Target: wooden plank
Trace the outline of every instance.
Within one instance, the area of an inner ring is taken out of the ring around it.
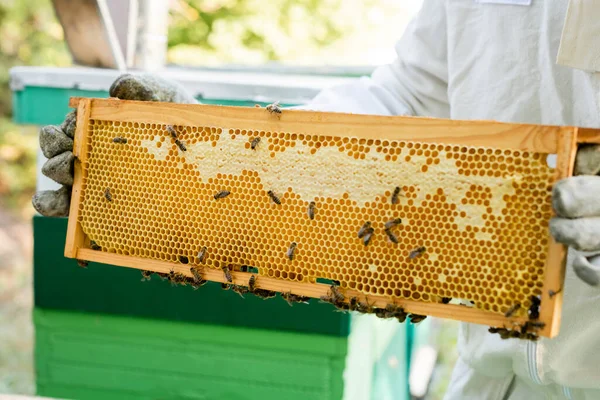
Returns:
[[[600,144],[600,129],[588,128],[578,128],[577,143],[589,143]]]
[[[180,125],[220,126],[230,128],[250,129],[269,131],[284,131],[293,133],[318,134],[325,132],[332,136],[374,139],[384,137],[389,140],[416,140],[431,143],[448,143],[467,146],[479,146],[549,153],[556,153],[557,138],[561,133],[572,131],[572,127],[566,127],[501,123],[493,121],[472,121],[446,120],[418,117],[384,116],[316,112],[293,110],[285,110],[281,116],[271,115],[263,108],[181,104],[131,101],[124,101],[112,99],[93,99],[91,118],[101,120]],[[71,98],[70,105],[78,104],[79,98]]]
[[[542,336],[553,337],[558,334],[560,326],[563,295],[562,287],[565,276],[567,253],[567,246],[557,242],[549,235],[550,242],[547,260],[545,270],[545,275],[542,296],[542,304],[540,312],[540,320],[547,324],[541,332]],[[559,136],[558,145],[559,151],[557,155],[557,179],[562,179],[572,176],[577,149],[578,135],[578,127],[571,132],[567,132]],[[550,291],[557,292],[554,296],[550,296]]]
[[[507,318],[501,315],[470,307],[451,304],[431,303],[421,302],[405,299],[397,299],[392,303],[404,308],[407,312],[480,324],[511,327],[515,324],[525,322],[527,318]],[[79,252],[80,258],[90,261],[143,270],[147,270],[162,273],[167,273],[172,270],[192,278],[189,266],[181,264],[102,252],[82,248]],[[325,284],[315,283],[307,283],[288,281],[263,276],[259,276],[256,284],[258,288],[287,293],[288,292],[317,299],[328,294],[329,286]],[[354,297],[373,306],[384,307],[390,303],[389,299],[383,296],[366,296],[352,289],[344,289],[343,292],[347,300]],[[203,278],[214,282],[227,283],[222,271],[214,269],[204,268]],[[247,286],[251,273],[232,271],[233,284]]]
[[[85,239],[85,235],[79,221],[80,204],[82,199],[81,193],[82,189],[83,176],[82,163],[86,161],[87,153],[86,149],[87,143],[87,135],[91,109],[91,100],[78,102],[76,128],[74,140],[73,152],[76,158],[74,162],[74,183],[72,188],[72,192],[65,246],[65,257],[76,258],[77,254],[79,248],[83,247]]]

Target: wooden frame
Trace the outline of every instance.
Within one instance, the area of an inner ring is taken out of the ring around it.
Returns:
[[[420,142],[428,142],[467,146],[477,146],[557,154],[557,179],[571,176],[578,140],[578,128],[521,124],[509,124],[490,121],[461,121],[406,117],[389,117],[286,110],[280,118],[272,118],[264,109],[129,101],[110,99],[92,99],[72,98],[69,105],[78,109],[77,128],[74,140],[75,176],[65,252],[67,257],[165,273],[173,270],[190,277],[189,267],[180,264],[94,251],[85,246],[86,239],[79,222],[80,194],[83,173],[81,163],[86,161],[87,126],[90,119],[180,125],[191,125],[244,127],[251,122],[253,129],[324,134],[374,139],[411,140],[418,136]],[[542,336],[552,337],[558,334],[562,301],[562,284],[564,280],[566,249],[564,245],[551,241],[546,267],[540,320],[547,323],[538,333]],[[427,303],[397,298],[396,303],[408,312],[495,326],[511,328],[514,323],[524,323],[527,318],[507,318],[502,315],[459,305]],[[327,294],[328,285],[285,281],[261,276],[257,286],[263,289],[286,292],[318,298]],[[222,271],[208,268],[204,274],[207,281],[224,282]],[[233,272],[233,283],[245,286],[252,273]],[[390,302],[386,297],[368,295],[368,302],[384,308]],[[599,136],[596,131],[585,129],[582,142],[597,141]],[[361,301],[367,300],[362,293],[348,289],[346,293],[347,297],[357,296]],[[559,292],[550,298],[548,289]]]

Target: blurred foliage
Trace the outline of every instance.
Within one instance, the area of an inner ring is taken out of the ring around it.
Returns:
[[[63,31],[55,16],[50,0],[0,0],[0,174],[0,206],[7,206],[25,216],[31,215],[33,211],[30,205],[30,199],[35,189],[35,183],[37,140],[37,130],[30,127],[18,127],[10,122],[11,110],[11,92],[9,86],[9,69],[14,66],[25,65],[65,66],[70,64],[70,58],[67,47],[63,40]]]
[[[8,90],[9,74],[9,69],[14,66],[21,65],[41,65],[64,66],[70,64],[70,58],[67,47],[63,40],[63,31],[55,16],[50,0],[0,0],[0,88],[0,115],[10,116],[10,90]]]
[[[168,60],[177,64],[198,65],[217,65],[225,63],[251,65],[263,64],[269,62],[280,62],[298,65],[350,65],[374,65],[389,61],[393,55],[393,44],[401,35],[403,27],[421,4],[420,0],[198,0],[171,0],[171,13],[168,43],[169,47]]]

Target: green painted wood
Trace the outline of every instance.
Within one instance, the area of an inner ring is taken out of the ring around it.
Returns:
[[[67,218],[48,218],[36,215],[33,219],[34,235],[34,295],[35,307],[41,308],[110,314],[224,325],[322,334],[345,337],[349,334],[350,315],[333,311],[333,306],[313,300],[308,304],[298,304],[291,307],[280,297],[264,300],[248,294],[243,300],[237,293],[222,290],[220,284],[210,283],[195,291],[190,287],[175,287],[155,276],[148,282],[141,282],[141,273],[137,270],[92,263],[85,269],[78,267],[76,261],[63,256],[67,225]]]
[[[38,395],[83,399],[125,398],[238,399],[341,399],[343,391],[343,373],[347,339],[332,336],[219,326],[116,316],[36,309],[33,316],[36,329],[36,367]]]
[[[24,124],[44,125],[51,124],[61,124],[66,114],[72,110],[68,107],[69,97],[93,97],[104,98],[108,97],[108,91],[95,91],[75,89],[61,89],[29,86],[21,90],[13,92],[13,119],[15,123]]]

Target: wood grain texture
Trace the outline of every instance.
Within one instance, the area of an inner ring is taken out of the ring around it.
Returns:
[[[600,144],[600,129],[588,128],[578,128],[577,143],[581,143]]]
[[[87,155],[86,146],[87,148],[87,133],[91,109],[91,100],[85,99],[77,104],[77,116],[73,150],[75,156],[74,167],[74,178],[67,231],[67,236],[65,244],[65,257],[76,258],[78,249],[84,245],[85,239],[85,235],[81,226],[78,220],[80,205],[82,198],[81,194],[83,177],[82,163],[85,162]]]
[[[568,127],[500,123],[492,121],[465,121],[415,117],[391,116],[382,116],[286,110],[279,116],[269,114],[264,108],[181,104],[114,100],[116,99],[92,99],[92,119],[103,120],[179,125],[218,126],[232,128],[278,131],[309,134],[327,134],[335,136],[365,138],[385,138],[391,140],[416,140],[431,143],[449,143],[457,145],[478,146],[550,153],[556,153],[557,138],[563,132],[573,131]],[[71,98],[70,105],[75,106],[80,98]]]

